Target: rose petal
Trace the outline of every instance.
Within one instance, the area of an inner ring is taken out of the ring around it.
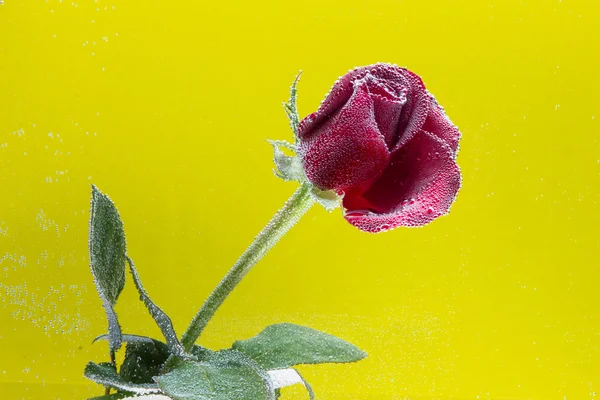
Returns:
[[[406,103],[406,96],[408,89],[397,82],[388,80],[384,80],[377,77],[368,72],[362,79],[366,81],[369,93],[388,99],[392,101],[397,101],[402,103]]]
[[[398,127],[403,107],[407,102],[407,96],[408,88],[397,81],[403,81],[402,77],[398,70],[390,70],[399,75],[394,77],[396,81],[380,79],[372,74],[371,70],[367,70],[363,77],[359,79],[355,77],[355,83],[364,81],[374,103],[374,112],[375,118],[379,131],[383,136],[387,145],[390,150],[396,145],[398,139],[397,134]],[[376,68],[372,72],[381,74],[386,69]]]
[[[421,92],[425,92],[424,85],[418,76],[407,70],[394,65],[382,63],[357,68],[348,72],[336,81],[316,112],[309,115],[302,120],[299,125],[298,134],[301,140],[307,139],[316,129],[343,106],[350,98],[354,91],[354,81],[364,78],[368,73],[381,81],[385,81],[385,85],[388,91],[393,88],[396,96],[406,97],[406,92],[413,87]],[[408,125],[410,113],[404,116],[403,128]],[[411,107],[419,101],[411,100]],[[418,125],[418,120],[410,126]],[[412,136],[416,132],[411,132]],[[421,94],[416,97],[420,98]]]
[[[403,107],[398,126],[397,135],[398,139],[393,150],[395,151],[399,149],[411,140],[421,129],[426,119],[430,101],[430,97],[420,77],[408,70],[402,68],[403,74],[403,78],[407,87],[409,87],[407,98],[407,102]]]
[[[393,147],[394,152],[410,141],[421,129],[426,119],[430,101],[430,97],[420,77],[409,70],[394,65],[382,63],[372,65],[356,69],[349,74],[355,79],[362,77],[367,74],[371,74],[381,81],[384,81],[388,89],[394,88],[398,93],[402,92],[404,97],[406,97],[406,101],[402,108],[395,135],[396,137]]]
[[[312,131],[306,134],[304,140],[299,141],[299,151],[307,177],[314,184],[324,190],[342,190],[353,186],[363,187],[367,185],[381,173],[389,161],[389,153],[383,137],[378,130],[373,108],[373,101],[363,80],[354,84],[354,93],[341,110]]]
[[[404,104],[403,102],[396,101],[376,95],[371,95],[374,105],[374,114],[378,129],[383,137],[388,148],[391,151],[395,144],[397,139],[396,134],[396,130],[398,125],[398,121],[400,117],[400,113]]]
[[[301,140],[308,140],[320,126],[323,123],[341,108],[350,98],[354,92],[353,83],[353,78],[350,74],[346,74],[335,82],[330,91],[322,102],[318,110],[304,118],[300,123],[298,129],[298,135]]]
[[[396,82],[380,80],[369,73],[364,78],[366,81],[369,92],[374,103],[374,109],[375,117],[379,131],[383,136],[387,145],[388,149],[392,149],[397,141],[396,132],[403,107],[407,101],[407,88],[400,87]]]
[[[433,134],[442,140],[456,153],[458,149],[459,140],[461,135],[458,129],[450,120],[447,116],[443,108],[437,102],[433,96],[431,96],[430,108],[422,129]]]
[[[393,155],[389,166],[377,180],[360,196],[355,192],[348,192],[344,197],[343,204],[347,211],[345,217],[351,224],[366,232],[380,232],[400,226],[422,226],[447,213],[460,187],[460,171],[454,159],[454,151],[436,136],[425,131],[421,131],[406,145]]]

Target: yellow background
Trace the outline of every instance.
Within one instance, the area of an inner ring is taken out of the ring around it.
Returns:
[[[264,140],[292,138],[281,105],[296,71],[304,70],[298,99],[301,117],[314,110],[335,79],[350,68],[379,61],[397,63],[418,73],[463,133],[458,160],[463,172],[463,187],[450,214],[421,229],[400,229],[380,235],[364,234],[345,222],[340,214],[315,207],[252,272],[221,309],[203,336],[202,343],[214,348],[227,347],[234,339],[250,337],[268,324],[285,321],[309,325],[347,339],[369,352],[369,359],[352,365],[302,367],[320,399],[596,399],[600,390],[600,302],[599,297],[600,103],[600,3],[593,0],[401,1],[243,1],[5,0],[0,9],[0,393],[3,398],[76,399],[101,393],[100,388],[81,377],[87,360],[105,361],[106,344],[90,345],[91,339],[106,330],[106,322],[88,267],[87,232],[90,184],[94,183],[114,199],[125,223],[129,250],[152,297],[171,315],[181,333],[199,305],[257,233],[296,187],[272,176],[272,150]],[[117,307],[124,331],[159,336],[129,281]],[[294,387],[287,398],[306,398]]]

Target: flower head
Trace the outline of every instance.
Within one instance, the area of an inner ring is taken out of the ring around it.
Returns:
[[[332,190],[342,195],[346,219],[353,225],[366,232],[378,232],[401,226],[421,226],[448,212],[460,187],[461,176],[456,160],[460,133],[446,115],[443,109],[426,89],[420,77],[406,69],[388,64],[376,64],[351,70],[336,82],[318,110],[302,120],[298,128],[298,150],[307,179],[321,190]]]

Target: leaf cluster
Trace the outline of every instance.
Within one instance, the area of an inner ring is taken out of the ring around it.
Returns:
[[[280,397],[280,388],[295,383],[303,383],[311,398],[315,398],[312,389],[293,367],[303,364],[342,363],[354,362],[366,357],[365,353],[352,344],[333,336],[307,327],[286,323],[271,325],[250,339],[235,341],[229,349],[215,351],[196,345],[186,352],[177,336],[171,320],[163,310],[153,302],[144,287],[139,274],[131,258],[127,253],[123,224],[116,207],[109,197],[93,185],[92,190],[89,245],[91,269],[100,296],[108,317],[108,332],[95,340],[106,340],[109,345],[111,362],[88,363],[84,372],[85,376],[106,388],[106,395],[94,399],[120,399],[151,395],[160,395],[177,400],[274,400]],[[125,274],[128,266],[139,296],[163,334],[164,341],[142,336],[122,333],[114,307],[125,285]],[[124,360],[119,367],[116,362],[115,352],[122,348],[122,343],[126,344]],[[165,368],[168,359],[174,359],[169,368]]]

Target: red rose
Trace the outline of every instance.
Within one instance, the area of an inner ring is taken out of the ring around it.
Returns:
[[[422,226],[447,213],[460,187],[461,175],[455,160],[460,134],[418,76],[406,69],[387,64],[377,64],[354,69],[338,80],[317,111],[302,119],[298,131],[298,149],[307,178],[321,190],[333,190],[343,195],[344,216],[351,224],[366,232],[378,232],[401,226]]]

